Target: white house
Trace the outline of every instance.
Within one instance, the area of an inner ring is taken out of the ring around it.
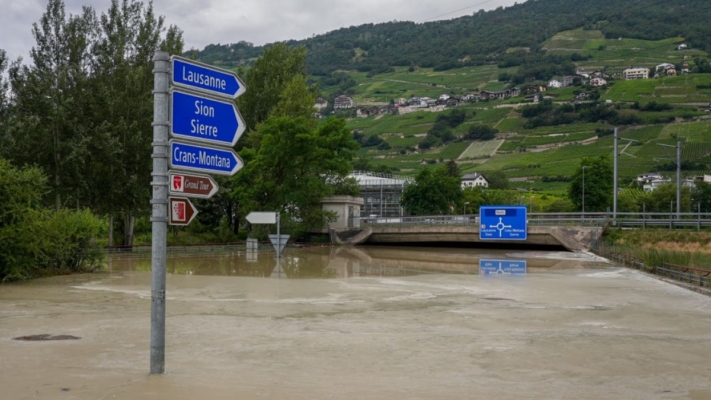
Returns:
[[[688,49],[688,46],[685,44],[683,43],[678,46],[678,50],[684,50]]]
[[[439,100],[444,101],[448,100],[451,96],[450,96],[447,94],[443,94],[439,96]]]
[[[599,77],[595,77],[597,78],[592,78],[590,81],[590,85],[594,87],[598,87],[603,86],[607,84],[607,80],[604,79]]]
[[[671,183],[671,179],[654,179],[649,181],[643,185],[643,190],[646,192],[651,192],[655,190],[660,186],[664,184],[668,184]]]
[[[664,179],[662,175],[658,173],[643,173],[645,174],[641,174],[637,175],[637,182],[642,184],[650,182],[654,180],[659,180]]]
[[[319,111],[328,106],[328,102],[325,98],[321,97],[317,98],[315,104],[315,109]]]
[[[489,183],[487,179],[481,174],[477,173],[467,174],[462,177],[461,187],[462,189],[470,187],[488,187]]]
[[[548,88],[561,88],[563,87],[563,83],[560,81],[556,79],[551,79],[548,84]]]

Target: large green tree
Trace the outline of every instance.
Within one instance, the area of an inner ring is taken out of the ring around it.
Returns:
[[[645,212],[658,212],[663,213],[676,212],[677,192],[677,184],[669,183],[661,185],[656,189],[648,194],[640,200],[644,203]],[[682,185],[681,192],[681,212],[691,212],[692,194],[691,188]]]
[[[320,201],[323,197],[335,194],[336,185],[329,184],[332,181],[344,178],[352,169],[351,161],[359,147],[342,119],[331,118],[317,127],[313,120],[303,117],[274,116],[268,118],[257,130],[262,142],[257,149],[244,149],[245,167],[235,178],[234,196],[247,213],[252,210],[279,210],[285,219],[296,223],[295,233],[321,228],[328,220],[328,215],[322,210]]]
[[[585,167],[584,173],[585,187],[584,185],[585,198],[584,203],[586,212],[599,212],[606,211],[608,207],[612,208],[613,196],[614,177],[612,163],[608,156],[603,155],[595,158],[583,158],[578,169],[576,171],[568,189],[568,197],[578,210],[582,210],[583,198],[583,167]]]
[[[88,83],[91,71],[89,53],[95,25],[95,17],[92,9],[86,7],[80,15],[67,17],[62,0],[50,0],[45,12],[38,23],[33,24],[32,33],[36,42],[30,53],[30,62],[27,66],[16,62],[10,70],[10,76],[14,98],[14,119],[8,127],[8,139],[4,153],[18,164],[36,164],[49,176],[55,208],[59,209],[68,205],[72,197],[77,204],[79,194],[86,185],[84,170],[86,147],[91,132],[90,123],[86,117],[87,104],[91,97]]]
[[[66,16],[63,0],[49,0],[45,13],[33,29],[36,44],[32,50],[29,64],[14,63],[10,70],[13,102],[8,113],[2,152],[17,165],[38,165],[50,179],[52,197],[55,209],[88,207],[101,214],[120,215],[125,244],[131,244],[134,217],[149,211],[152,127],[153,55],[159,48],[174,54],[182,52],[182,34],[174,25],[165,29],[163,18],[154,14],[152,5],[133,0],[113,0],[107,12],[98,17],[93,9],[85,7],[80,15]]]
[[[409,215],[430,215],[449,214],[455,212],[456,205],[461,204],[462,194],[460,178],[451,176],[448,169],[444,166],[440,166],[435,169],[426,168],[420,171],[415,179],[415,183],[407,186],[402,197],[401,204]]]
[[[97,170],[91,187],[101,188],[101,192],[96,192],[96,207],[100,210],[109,213],[112,224],[116,215],[121,216],[120,223],[124,245],[132,245],[135,216],[148,213],[150,209],[150,197],[153,105],[153,54],[160,49],[171,54],[181,54],[183,45],[181,30],[174,26],[169,27],[164,40],[161,35],[165,32],[164,18],[156,16],[151,3],[147,5],[133,0],[112,0],[109,10],[101,15],[98,30],[98,37],[92,52],[94,72],[92,114],[95,129],[91,155],[92,167]]]
[[[277,105],[283,98],[283,93],[295,79],[303,79],[305,83],[306,71],[304,63],[307,54],[305,47],[291,48],[282,43],[277,43],[265,49],[264,53],[249,70],[239,69],[238,74],[243,77],[248,91],[237,100],[237,104],[244,118],[248,129],[254,130],[271,115]],[[313,102],[308,110],[313,113]]]

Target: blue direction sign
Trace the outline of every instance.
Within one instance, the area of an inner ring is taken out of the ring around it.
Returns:
[[[247,90],[244,84],[237,75],[230,71],[213,67],[209,65],[177,56],[171,56],[172,65],[171,84],[223,97],[236,98],[243,94]]]
[[[200,145],[191,144],[170,140],[169,145],[170,152],[169,163],[170,168],[214,174],[229,175],[233,175],[242,168],[244,164],[240,157],[231,149],[216,148]]]
[[[527,240],[527,212],[526,207],[520,206],[482,206],[480,209],[480,240]]]
[[[189,94],[174,89],[171,94],[172,107],[171,112],[171,136],[232,147],[239,139],[246,128],[244,122],[233,101],[222,101]]]
[[[498,260],[485,260],[481,259],[479,263],[479,275],[521,275],[527,273],[527,268],[526,261]]]

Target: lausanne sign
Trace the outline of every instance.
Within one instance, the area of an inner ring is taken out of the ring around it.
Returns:
[[[234,99],[245,93],[246,87],[236,74],[226,70],[215,68],[206,64],[176,56],[172,56],[172,69],[171,80],[173,85],[182,87],[210,94],[228,97]]]

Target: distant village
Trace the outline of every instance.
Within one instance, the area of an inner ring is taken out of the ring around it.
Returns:
[[[447,94],[441,94],[438,98],[422,97],[399,98],[386,105],[372,103],[358,105],[350,95],[338,95],[333,101],[333,111],[355,109],[357,117],[364,118],[385,114],[405,114],[418,111],[428,111],[437,112],[466,103],[502,100],[523,96],[523,102],[536,103],[547,100],[556,100],[556,93],[547,93],[549,89],[558,89],[575,86],[586,86],[594,88],[606,87],[614,78],[600,71],[589,73],[582,71],[560,77],[554,77],[549,81],[501,90],[483,90],[458,97]],[[678,66],[668,63],[659,64],[654,69],[646,68],[629,68],[622,71],[617,77],[623,80],[630,80],[647,79],[688,74],[690,70],[688,61]],[[327,99],[319,96],[315,105],[317,117],[321,117],[324,109],[328,108],[329,104]],[[581,90],[571,102],[588,102],[591,94]],[[687,44],[679,44],[678,50],[688,50]]]

